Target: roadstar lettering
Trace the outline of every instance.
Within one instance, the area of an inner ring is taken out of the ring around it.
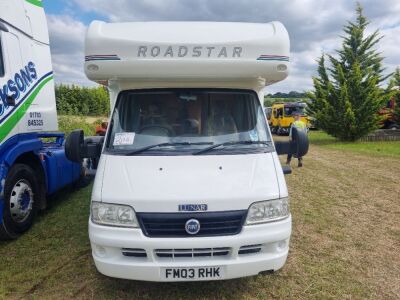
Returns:
[[[190,57],[227,58],[239,58],[242,56],[243,48],[238,46],[231,47],[225,46],[190,46],[183,45],[179,46],[139,46],[137,52],[137,58],[152,58],[161,57],[168,58],[179,57],[177,58]]]

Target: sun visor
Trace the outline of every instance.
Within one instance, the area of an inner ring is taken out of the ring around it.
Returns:
[[[267,85],[283,80],[287,77],[289,69],[289,56],[290,46],[288,33],[283,25],[277,21],[263,24],[257,23],[190,22],[145,22],[123,23],[107,23],[95,21],[90,26],[86,35],[85,50],[85,71],[88,78],[97,82],[103,82],[111,79],[152,81],[169,80],[190,80],[203,81],[224,80],[263,79]]]

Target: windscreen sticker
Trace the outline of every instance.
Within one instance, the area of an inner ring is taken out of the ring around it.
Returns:
[[[116,133],[114,137],[113,146],[131,145],[134,143],[135,133],[131,132],[124,132],[120,133]]]

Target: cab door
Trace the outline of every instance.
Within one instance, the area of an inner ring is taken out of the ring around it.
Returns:
[[[17,75],[22,67],[21,49],[18,35],[10,31],[1,31],[2,62],[4,71],[1,80],[0,89],[1,87],[1,97],[3,106],[0,109],[1,114],[0,121],[2,128],[2,133],[0,136],[0,141],[7,136],[19,133],[18,127],[19,117],[17,117],[19,105],[25,91],[20,87],[24,86],[22,81]],[[8,103],[7,98],[13,98],[13,103]]]
[[[8,136],[18,133],[18,126],[17,124],[19,119],[16,116],[17,110],[22,93],[15,82],[15,74],[18,73],[22,65],[21,51],[18,36],[10,31],[3,23],[0,31],[1,47],[1,56],[0,89],[1,106],[0,109],[0,121],[1,127],[0,142]]]
[[[7,61],[6,66],[6,72],[8,79],[9,79],[15,82],[15,74],[19,73],[23,66],[19,36],[11,32],[3,32],[2,35],[3,48],[5,51],[5,60]],[[19,91],[19,94],[14,94],[17,93],[13,90],[9,93],[15,95],[16,101],[17,101],[21,98],[21,94],[24,91]]]
[[[284,116],[283,115],[283,107],[281,107],[277,109],[277,119],[278,117],[277,126],[279,127],[283,127],[282,124]]]
[[[273,108],[272,117],[272,118],[271,122],[272,126],[276,127],[277,125],[277,116],[278,118],[277,112],[277,108]]]

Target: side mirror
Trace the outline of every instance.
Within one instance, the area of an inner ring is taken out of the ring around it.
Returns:
[[[83,130],[79,129],[71,132],[69,136],[67,137],[65,145],[65,149],[66,157],[70,160],[74,162],[80,163],[85,158],[96,158],[100,157],[101,153],[102,146],[104,141],[104,137],[98,136],[84,138]]]
[[[296,158],[305,156],[308,152],[309,148],[309,142],[307,132],[304,130],[300,130],[293,126],[292,131],[292,139],[291,152]]]
[[[80,163],[83,159],[83,152],[84,138],[84,134],[83,130],[73,130],[66,139],[65,146],[65,151],[66,157],[70,160],[74,162]]]
[[[308,152],[309,146],[309,142],[307,134],[305,131],[297,129],[298,128],[293,127],[292,130],[292,140],[290,141],[279,141],[275,142],[275,147],[278,155],[283,155],[291,153],[296,157],[301,157],[305,156]]]

